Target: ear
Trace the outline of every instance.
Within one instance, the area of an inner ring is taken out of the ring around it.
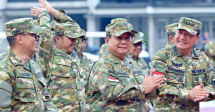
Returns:
[[[86,47],[88,42],[86,41],[85,41],[85,45]]]
[[[60,41],[62,40],[61,37],[57,36],[54,38],[56,39],[56,43],[62,42]]]
[[[197,36],[199,37],[195,37],[197,38],[195,44],[197,44],[200,38],[200,36]]]
[[[108,47],[109,41],[110,43],[110,38],[109,37],[105,37],[105,42]]]
[[[23,44],[23,36],[19,35],[17,35],[16,38],[16,42],[20,44]]]

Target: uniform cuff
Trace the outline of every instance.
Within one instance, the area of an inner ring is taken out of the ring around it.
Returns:
[[[179,92],[180,90],[179,99],[182,103],[187,103],[188,101],[189,90],[185,90],[181,89],[180,88]]]
[[[145,99],[145,89],[143,85],[141,84],[140,84],[136,86],[136,89],[140,90],[139,91],[139,99]]]

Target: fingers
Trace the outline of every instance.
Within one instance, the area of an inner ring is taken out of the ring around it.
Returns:
[[[202,97],[195,99],[194,98],[194,102],[198,102],[204,100],[206,98],[202,96]]]
[[[40,3],[37,4],[42,8],[43,8],[43,5]]]
[[[204,86],[202,83],[200,86],[203,90]]]
[[[154,76],[155,69],[154,68],[150,74],[150,76]]]

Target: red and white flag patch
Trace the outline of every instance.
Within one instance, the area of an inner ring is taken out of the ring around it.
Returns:
[[[155,71],[154,74],[154,76],[165,75],[161,72]]]
[[[112,77],[108,76],[108,81],[119,82],[119,80]]]

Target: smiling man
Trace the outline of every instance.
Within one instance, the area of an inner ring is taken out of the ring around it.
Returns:
[[[146,99],[152,99],[157,97],[158,91],[151,92],[155,89],[157,89],[163,80],[163,76],[153,77],[152,74],[148,77],[142,71],[138,66],[134,66],[132,62],[126,58],[127,54],[130,50],[133,39],[134,33],[137,33],[133,29],[132,24],[128,23],[126,19],[121,18],[117,18],[112,20],[110,24],[106,26],[106,33],[105,42],[107,46],[107,50],[104,54],[94,65],[91,71],[86,89],[88,97],[90,98],[90,103],[91,111],[96,112],[128,112],[133,111],[138,112],[142,112],[147,111],[143,108]]]
[[[215,81],[214,70],[211,65],[207,56],[197,50],[193,50],[193,46],[196,45],[200,38],[199,34],[200,34],[202,23],[196,20],[188,18],[181,17],[178,25],[174,40],[176,44],[170,48],[166,48],[159,51],[154,58],[152,62],[151,68],[155,69],[159,72],[163,74],[167,80],[163,83],[159,89],[160,91],[159,97],[156,102],[156,106],[155,111],[163,112],[182,111],[195,111],[193,112],[199,111],[199,101],[206,101],[213,100],[214,98]]]
[[[10,22],[5,23],[6,36],[10,46],[10,50],[8,52],[6,57],[1,61],[0,76],[0,95],[1,93],[0,102],[0,111],[36,111],[40,112],[45,111],[56,111],[56,108],[50,100],[49,94],[47,90],[47,84],[43,74],[39,66],[34,61],[30,59],[38,50],[39,34],[43,35],[47,28],[40,27],[33,24],[33,18],[20,18],[22,19],[17,19],[9,21]]]

